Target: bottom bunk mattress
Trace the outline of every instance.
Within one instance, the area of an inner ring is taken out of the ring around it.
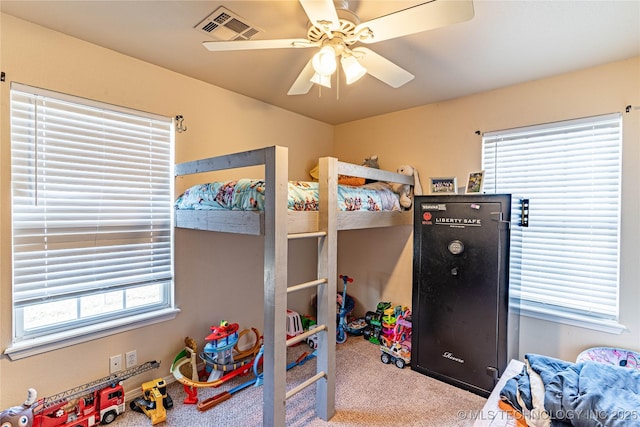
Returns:
[[[500,408],[512,410],[519,425],[532,427],[543,426],[555,427],[574,426],[599,427],[640,426],[640,371],[629,366],[585,360],[574,363],[535,354],[526,354],[525,364],[520,373],[508,380],[500,392]]]
[[[252,179],[238,179],[240,180],[223,181],[194,185],[179,196],[174,205],[176,209],[187,210],[230,210],[259,211],[264,210],[265,186],[264,180]],[[338,185],[338,209],[342,211],[400,211],[399,196],[393,192],[387,183],[379,182],[360,186]],[[288,186],[288,209],[296,211],[317,211],[319,202],[319,186],[317,182],[299,181],[289,181]]]

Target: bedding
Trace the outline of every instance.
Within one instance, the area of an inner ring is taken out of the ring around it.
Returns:
[[[523,416],[529,427],[545,426],[554,427],[575,426],[596,427],[640,426],[640,371],[617,365],[595,362],[590,360],[574,363],[535,354],[526,354],[525,365],[520,373],[507,381],[500,393],[501,407],[510,407]]]
[[[588,360],[603,363],[621,366],[634,369],[640,369],[640,354],[636,352],[620,348],[602,347],[595,347],[586,350],[579,354],[576,360],[577,362],[588,361]]]
[[[175,209],[196,210],[240,210],[259,211],[264,209],[265,181],[257,179],[237,179],[239,180],[223,181],[196,185],[191,187],[178,197],[174,205]],[[338,185],[338,209],[344,211],[401,211],[398,195],[393,192],[387,183],[376,183],[360,186]],[[288,186],[288,209],[298,211],[318,211],[318,192],[319,186],[317,182],[299,181],[289,181]]]

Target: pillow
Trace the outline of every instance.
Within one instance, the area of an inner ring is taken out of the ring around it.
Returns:
[[[338,184],[340,185],[357,186],[361,186],[365,184],[365,178],[343,175],[339,175],[338,178]]]

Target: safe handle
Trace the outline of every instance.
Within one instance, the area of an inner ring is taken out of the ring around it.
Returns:
[[[507,221],[503,219],[503,213],[501,212],[491,212],[490,215],[493,215],[497,218],[493,219],[493,220],[497,221],[500,224],[506,224],[507,228],[510,228],[510,221]]]

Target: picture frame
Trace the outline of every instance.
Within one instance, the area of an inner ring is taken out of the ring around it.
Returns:
[[[457,194],[457,177],[430,177],[430,184],[429,186],[430,194],[434,194],[438,195],[443,194]]]
[[[465,193],[468,194],[477,194],[482,192],[483,188],[484,174],[484,170],[475,172],[471,172],[469,175]]]

